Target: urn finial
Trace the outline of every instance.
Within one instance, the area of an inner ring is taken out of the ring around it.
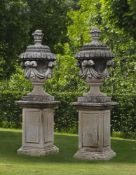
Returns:
[[[99,41],[99,39],[101,35],[101,31],[96,27],[92,27],[91,31],[90,32],[92,39],[92,41]]]
[[[42,40],[44,35],[42,32],[42,30],[34,30],[36,31],[32,34],[34,37],[34,43],[37,44],[42,44]]]

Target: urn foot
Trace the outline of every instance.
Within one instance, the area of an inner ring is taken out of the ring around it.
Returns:
[[[17,154],[19,155],[23,155],[38,156],[44,156],[52,154],[55,154],[59,152],[59,148],[58,148],[54,145],[52,146],[48,146],[44,148],[40,148],[26,147],[22,147],[17,150]]]
[[[109,149],[111,150],[105,150],[101,152],[91,152],[88,150],[87,152],[87,150],[83,148],[79,150],[78,150],[74,156],[74,158],[82,160],[109,160],[116,156],[116,154],[113,150]]]

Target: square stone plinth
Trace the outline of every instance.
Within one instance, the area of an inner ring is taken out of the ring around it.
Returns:
[[[84,103],[83,105],[81,104],[76,107],[78,107],[79,115],[79,150],[75,153],[74,158],[86,160],[108,160],[114,157],[117,154],[111,149],[110,130],[110,112],[111,108],[109,104],[109,106],[98,104],[86,104]]]
[[[59,149],[55,146],[54,145],[54,109],[50,108],[38,108],[23,108],[23,126],[22,141],[22,145],[20,149],[18,149],[17,153],[20,154],[24,154],[32,156],[40,156],[45,155],[58,153],[59,151]]]

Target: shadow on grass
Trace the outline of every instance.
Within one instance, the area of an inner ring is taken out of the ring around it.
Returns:
[[[51,155],[43,157],[39,157],[21,156],[17,155],[16,151],[21,145],[21,137],[22,137],[20,132],[8,131],[2,131],[4,130],[0,131],[0,163],[17,163],[15,162],[22,163],[52,163],[50,162],[59,163],[108,163],[136,163],[136,141],[121,139],[115,139],[117,138],[112,139],[112,146],[113,150],[117,153],[116,157],[109,161],[89,161],[77,160],[73,158],[74,153],[77,151],[78,145],[78,140],[77,136],[71,135],[73,136],[68,135],[58,134],[55,135],[55,145],[59,147],[60,149],[60,153],[55,155]]]

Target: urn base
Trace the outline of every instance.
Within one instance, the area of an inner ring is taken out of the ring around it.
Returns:
[[[109,149],[111,150],[105,150],[101,152],[92,152],[83,148],[82,148],[76,152],[74,156],[74,158],[82,160],[109,160],[116,156],[116,154],[113,150]]]
[[[48,146],[44,148],[40,148],[26,147],[22,147],[17,150],[17,154],[19,155],[23,155],[36,156],[44,156],[53,154],[57,154],[59,152],[59,148],[54,145],[52,146]]]

